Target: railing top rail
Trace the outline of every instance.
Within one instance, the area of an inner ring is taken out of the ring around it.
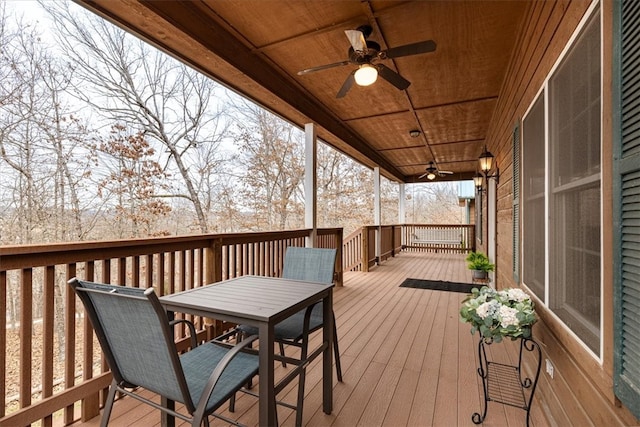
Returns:
[[[429,227],[450,228],[474,228],[476,224],[403,224],[404,226],[413,227]]]
[[[80,262],[98,259],[108,259],[184,250],[189,250],[210,247],[214,241],[226,245],[283,240],[308,236],[311,229],[299,229],[282,231],[234,233],[194,235],[167,237],[127,239],[83,242],[74,242],[22,245],[10,245],[0,246],[0,271],[74,262]],[[318,229],[318,235],[329,235],[335,233],[340,228]],[[39,261],[34,264],[35,258]]]

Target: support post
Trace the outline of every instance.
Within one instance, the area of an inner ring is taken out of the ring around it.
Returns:
[[[317,164],[317,141],[315,125],[312,122],[305,124],[305,177],[304,181],[305,201],[305,227],[311,230],[309,237],[306,240],[306,247],[314,247],[316,243],[317,229],[317,178],[316,174]]]
[[[376,229],[375,255],[377,264],[381,264],[381,195],[381,182],[380,171],[379,167],[375,167],[374,170],[374,224],[377,228]]]

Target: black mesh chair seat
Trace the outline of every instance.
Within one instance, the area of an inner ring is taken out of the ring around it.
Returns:
[[[277,324],[274,329],[274,336],[276,341],[283,340],[287,340],[298,341],[302,340],[304,336],[304,332],[302,327],[306,310],[302,310]],[[309,333],[319,330],[323,325],[323,317],[322,313],[323,309],[323,305],[321,301],[313,306],[309,324]],[[240,325],[239,328],[245,335],[254,335],[258,334],[258,329],[254,327],[246,325]]]

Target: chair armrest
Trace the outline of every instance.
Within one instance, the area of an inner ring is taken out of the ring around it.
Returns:
[[[303,337],[308,336],[309,332],[309,327],[311,315],[314,308],[321,301],[316,301],[316,302],[306,307],[303,324]]]
[[[235,356],[258,339],[258,335],[251,335],[229,350],[220,361],[210,376],[204,389],[194,414],[194,419],[201,419],[204,413],[210,397],[218,381],[226,368]]]
[[[196,347],[197,347],[198,343],[197,342],[197,336],[195,328],[195,325],[190,321],[186,319],[175,319],[169,322],[170,327],[171,326],[175,326],[177,324],[182,323],[186,324],[188,328],[190,333],[191,347],[192,349]]]

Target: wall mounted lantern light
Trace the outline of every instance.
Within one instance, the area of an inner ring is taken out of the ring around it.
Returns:
[[[477,191],[479,192],[483,192],[484,191],[483,186],[483,182],[484,176],[478,172],[474,175],[473,180],[473,181]]]
[[[485,144],[484,150],[481,154],[478,160],[480,170],[484,175],[486,181],[490,178],[495,178],[497,182],[499,176],[499,171],[497,167],[495,169],[495,173],[490,175],[490,171],[492,170],[494,162],[494,157],[487,149]],[[481,185],[481,180],[477,180],[474,176],[474,182],[478,188],[478,181]]]

